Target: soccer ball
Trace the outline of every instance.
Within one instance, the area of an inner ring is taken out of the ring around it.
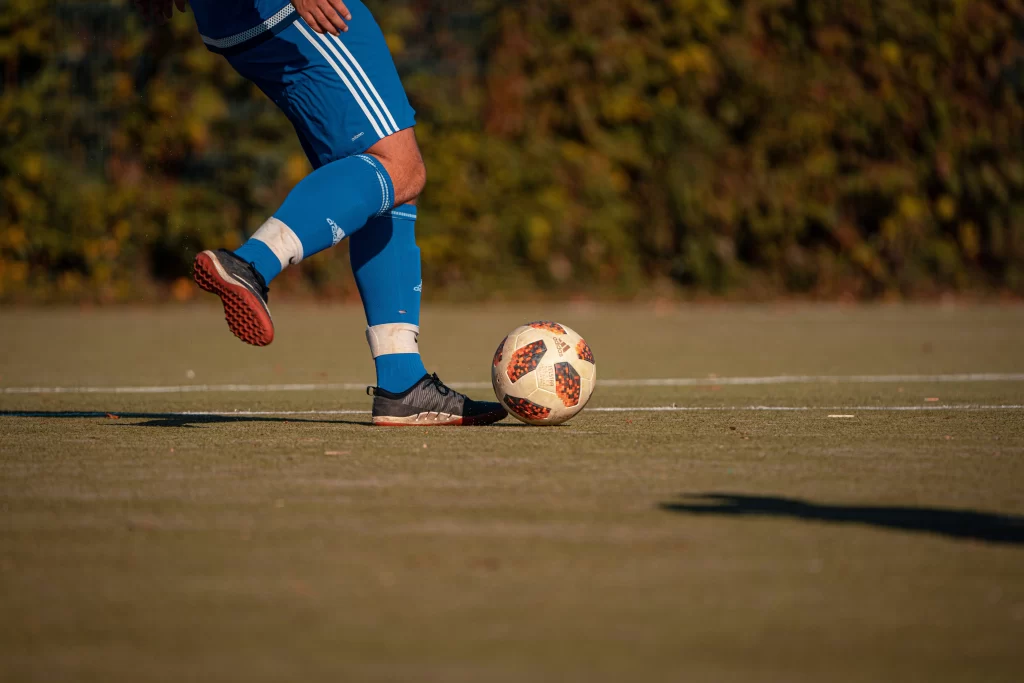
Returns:
[[[590,399],[596,384],[596,366],[594,356],[586,341],[570,328],[555,322],[539,321],[516,328],[500,343],[494,355],[492,366],[492,384],[498,400],[518,419],[531,425],[555,425],[565,422],[580,412]]]

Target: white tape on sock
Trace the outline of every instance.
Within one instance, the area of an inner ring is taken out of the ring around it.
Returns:
[[[271,217],[250,237],[263,242],[279,258],[282,268],[299,263],[303,258],[303,246],[295,232],[287,225],[278,219]]]
[[[419,354],[418,341],[419,326],[403,323],[392,323],[368,327],[365,332],[374,359],[383,355],[412,353]]]

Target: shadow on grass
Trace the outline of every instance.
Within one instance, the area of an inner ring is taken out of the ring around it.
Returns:
[[[99,418],[110,420],[111,426],[138,427],[175,427],[192,428],[203,425],[258,422],[262,423],[337,424],[372,426],[370,420],[318,419],[311,419],[307,416],[282,416],[211,414],[165,413],[149,412],[60,411],[0,411],[0,417],[49,418],[71,418],[78,419]],[[145,422],[132,422],[120,423],[115,420],[123,419],[143,419]]]
[[[1024,516],[941,508],[886,506],[831,505],[814,503],[791,498],[722,493],[682,494],[682,500],[658,504],[660,509],[679,514],[728,516],[775,517],[820,522],[867,525],[911,532],[931,533],[954,538],[1006,544],[1024,544]]]
[[[65,411],[0,411],[0,417],[87,419],[92,418],[110,420],[111,426],[136,427],[161,427],[194,428],[204,425],[259,422],[265,423],[322,424],[349,425],[375,427],[370,420],[326,419],[314,419],[307,415],[289,416],[210,414],[189,414],[185,412],[172,413],[144,412]],[[470,428],[475,429],[506,428],[525,428],[529,426],[519,422],[511,421]],[[143,419],[143,422],[116,422],[121,419]]]

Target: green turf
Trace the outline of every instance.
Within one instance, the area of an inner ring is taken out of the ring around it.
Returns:
[[[421,342],[430,367],[450,381],[486,382],[490,358],[501,335],[526,319],[555,318],[576,327],[591,343],[599,363],[599,389],[591,407],[672,406],[688,408],[802,407],[801,411],[587,412],[565,427],[539,430],[508,422],[494,428],[378,430],[366,425],[368,415],[182,416],[178,412],[365,410],[369,399],[355,390],[326,390],[149,394],[1,394],[0,475],[0,680],[23,681],[493,681],[979,681],[1019,681],[1024,654],[1024,408],[955,410],[951,406],[1024,406],[1024,382],[914,382],[675,387],[600,386],[601,379],[798,375],[1024,373],[1024,309],[1017,307],[697,307],[678,309],[576,306],[559,308],[431,309]],[[249,349],[231,338],[214,308],[0,310],[0,388],[358,382],[373,379],[357,308],[275,307],[279,338],[269,349]],[[925,411],[865,410],[893,406],[935,408]],[[79,410],[113,417],[63,416]]]

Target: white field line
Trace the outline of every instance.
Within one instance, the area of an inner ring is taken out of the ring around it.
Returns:
[[[953,404],[947,405],[861,406],[699,406],[605,407],[588,408],[587,412],[615,413],[664,412],[813,412],[840,410],[850,411],[842,416],[830,415],[826,417],[854,417],[850,412],[924,412],[947,411],[1024,411],[1024,404],[1009,405],[1005,404]],[[368,415],[369,411],[361,410],[251,411],[247,410],[227,411],[140,412],[56,411],[0,411],[0,417],[32,417],[101,418],[113,416],[131,419],[136,418],[241,417],[335,416]]]
[[[917,383],[933,383],[1024,382],[1024,373],[970,373],[966,374],[819,376],[813,375],[793,375],[758,377],[726,377],[647,379],[612,379],[598,380],[602,387],[677,387],[805,384]],[[246,392],[259,393],[314,391],[365,391],[366,383],[299,383],[293,384],[219,384],[147,386],[93,387],[0,387],[0,393],[7,395],[55,394],[146,394]],[[491,387],[489,382],[457,382],[449,385],[457,389],[483,389]]]

